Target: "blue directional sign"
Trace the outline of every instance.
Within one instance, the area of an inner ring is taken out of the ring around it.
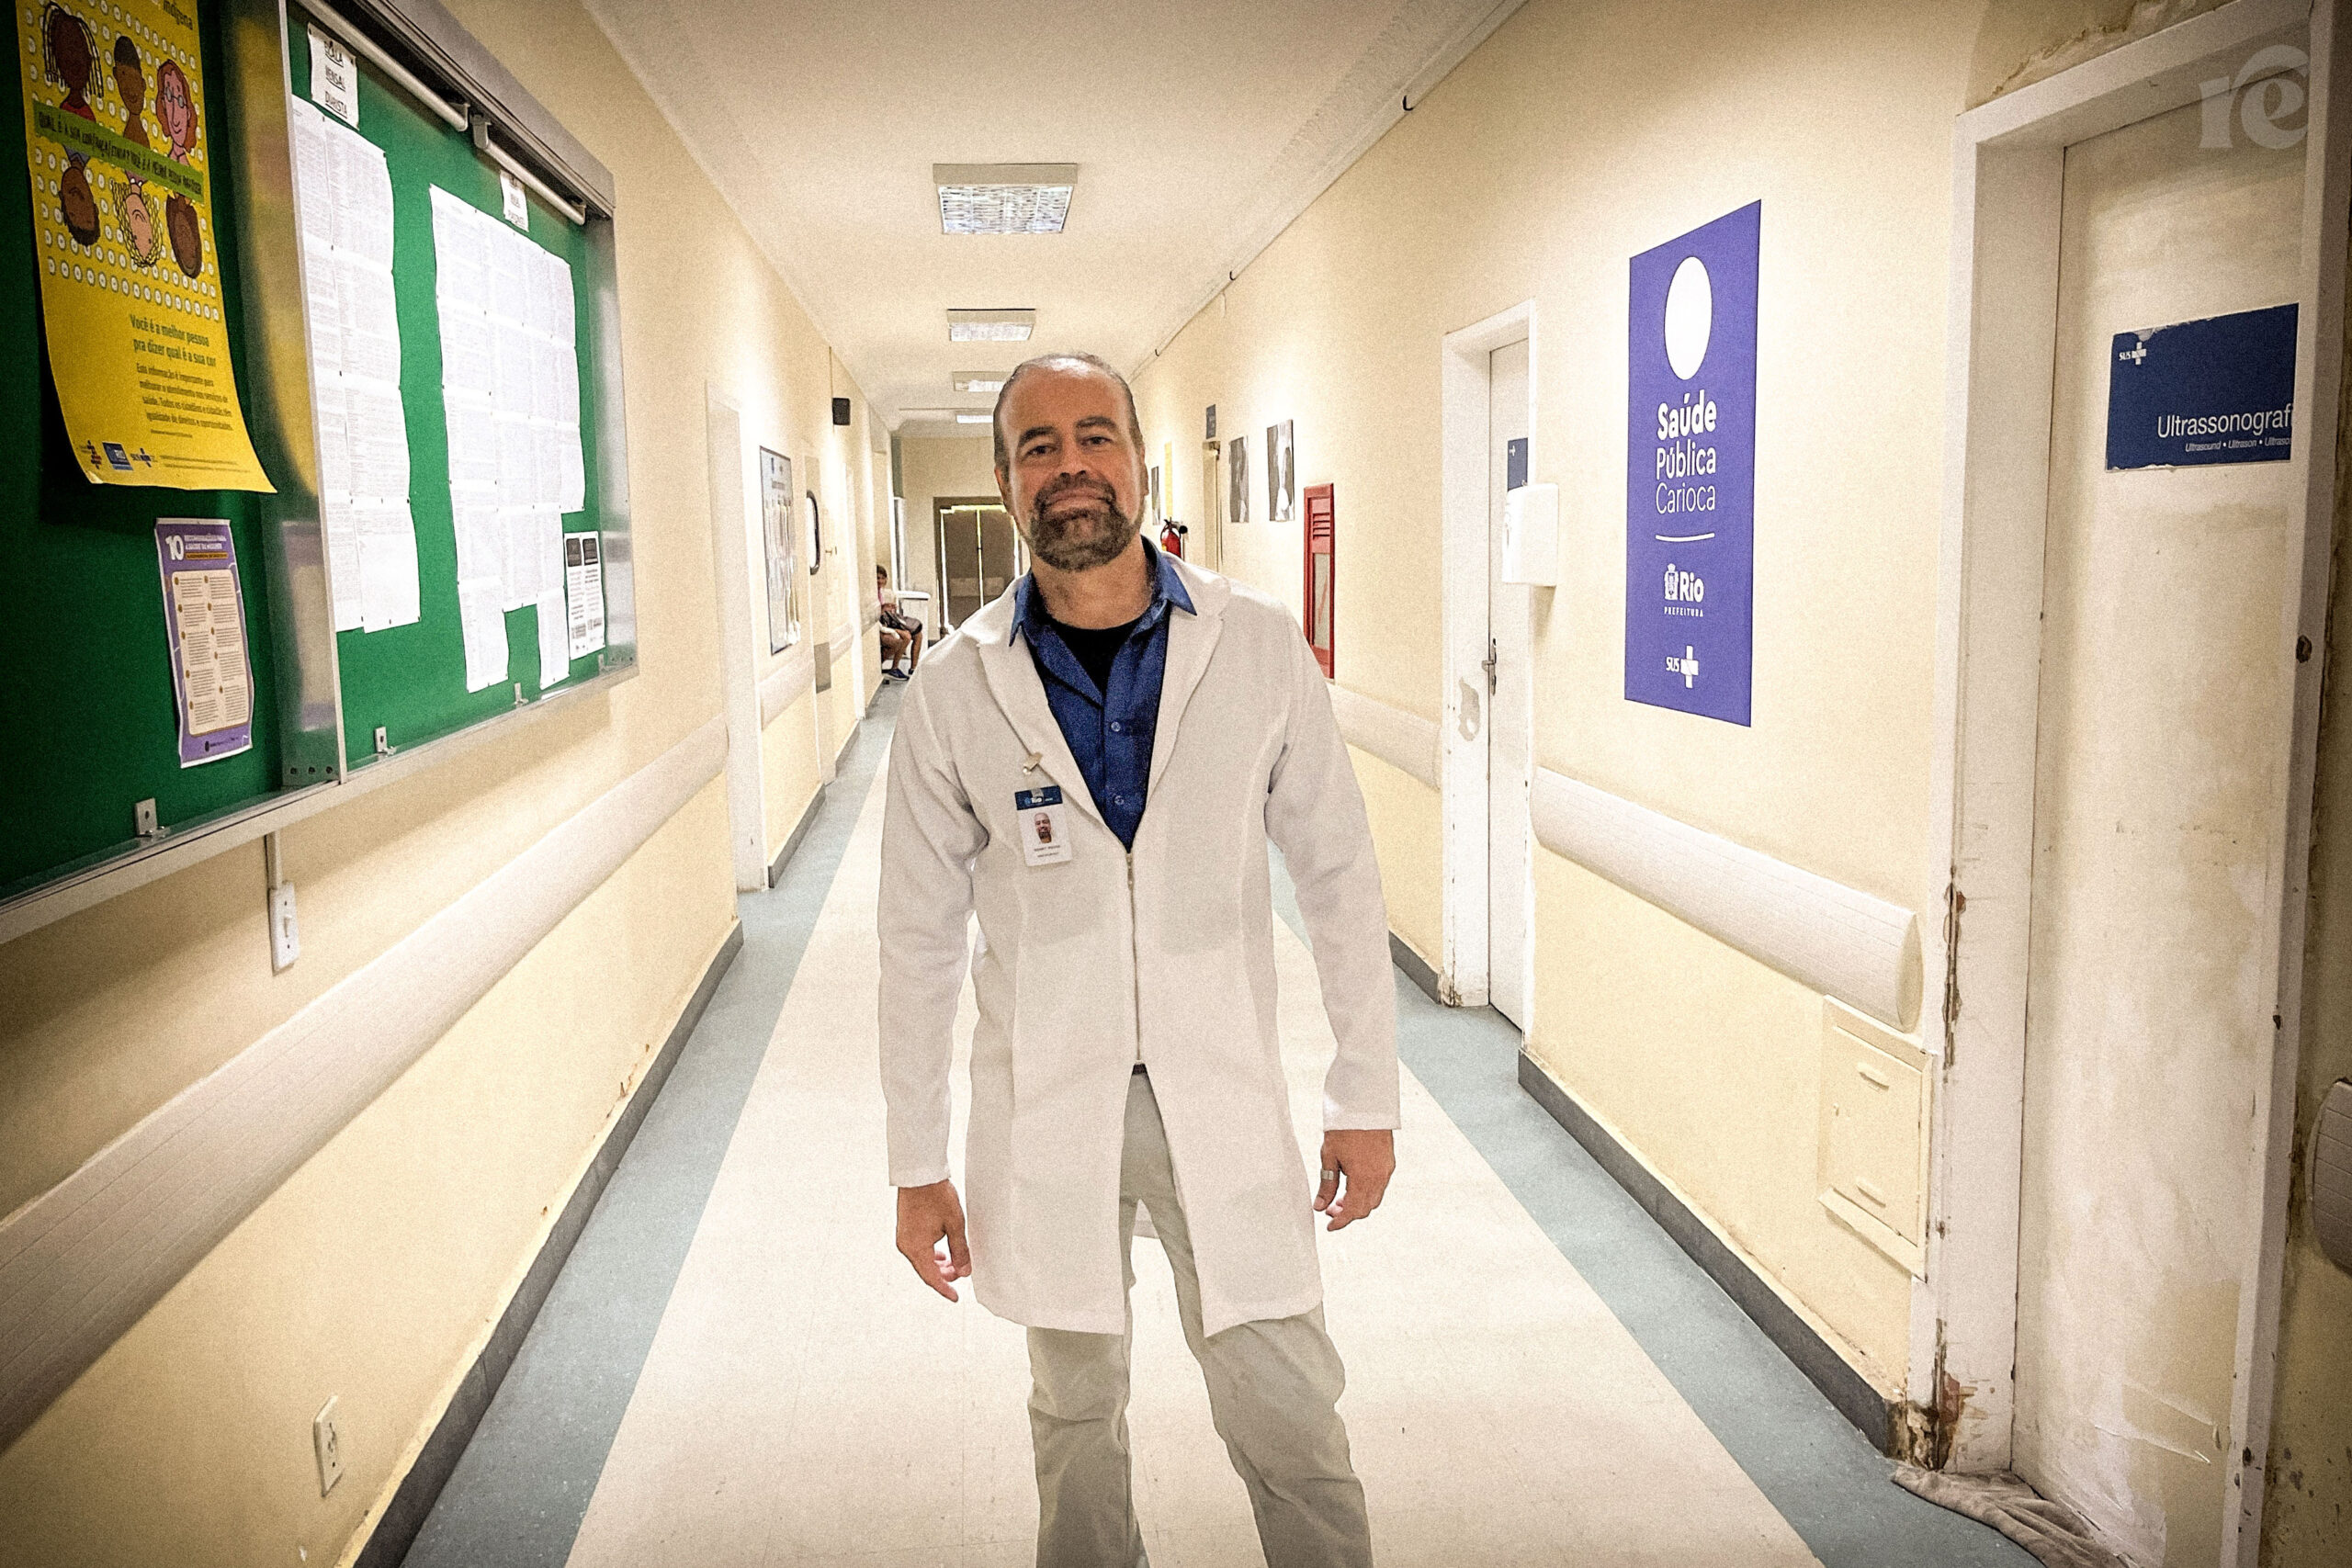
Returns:
[[[2298,306],[2285,305],[2116,334],[2111,344],[2106,468],[2109,469],[2283,461],[2291,454]]]
[[[1624,694],[1628,699],[1747,726],[1751,709],[1752,585],[1758,273],[1761,205],[1758,201],[1630,260],[1626,598]]]

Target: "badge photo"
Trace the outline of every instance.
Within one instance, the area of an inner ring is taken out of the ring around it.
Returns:
[[[1026,864],[1032,867],[1069,862],[1072,854],[1066,829],[1065,807],[1059,786],[1048,785],[1039,789],[1016,792],[1014,797],[1022,852]]]

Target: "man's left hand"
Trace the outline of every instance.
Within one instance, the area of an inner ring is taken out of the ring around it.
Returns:
[[[1321,1149],[1321,1179],[1313,1209],[1329,1214],[1328,1230],[1335,1231],[1371,1213],[1380,1203],[1396,1168],[1393,1132],[1385,1129],[1327,1131]]]

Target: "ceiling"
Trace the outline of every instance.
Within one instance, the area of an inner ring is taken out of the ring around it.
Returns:
[[[937,411],[989,407],[989,397],[953,391],[953,371],[1004,368],[1046,349],[1088,349],[1127,369],[1140,365],[1428,89],[1518,6],[1521,0],[1026,0],[1013,6],[911,0],[587,0],[590,8],[890,427],[907,434],[987,434]],[[933,164],[1074,163],[1080,167],[1065,231],[1050,235],[942,234]],[[1035,307],[1038,328],[1031,343],[951,344],[944,312],[955,307]]]

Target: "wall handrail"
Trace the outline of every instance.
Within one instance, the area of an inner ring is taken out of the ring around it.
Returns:
[[[775,669],[757,682],[761,724],[763,730],[814,683],[814,657],[811,646],[805,638],[785,654]]]
[[[725,769],[725,721],[714,717],[629,775],[386,950],[148,1115],[54,1186],[0,1220],[0,1448],[5,1448],[241,1222],[459,1021],[463,1014]]]
[[[1922,990],[1921,939],[1915,912],[1546,769],[1538,768],[1531,792],[1531,818],[1538,842],[1776,970],[1906,1032],[1917,1024]]]
[[[1432,790],[1440,789],[1439,731],[1435,722],[1330,682],[1328,687],[1342,737],[1348,743],[1399,769]]]

